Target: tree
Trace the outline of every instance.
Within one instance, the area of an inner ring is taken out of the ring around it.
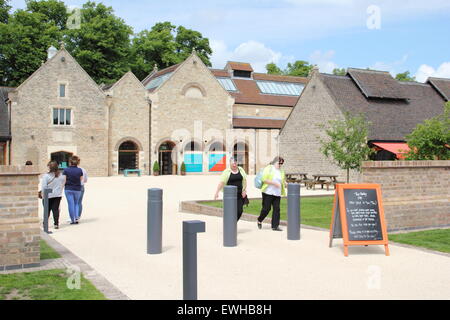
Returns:
[[[349,113],[344,113],[344,120],[338,120],[330,121],[330,128],[325,131],[329,138],[329,141],[319,140],[322,145],[321,150],[325,156],[333,161],[338,166],[342,169],[347,170],[347,183],[350,183],[350,169],[356,169],[360,170],[362,161],[368,160],[372,152],[368,145],[367,136],[368,138],[368,128],[370,124],[366,122],[365,118],[361,115],[352,117]]]
[[[266,69],[268,73],[269,74],[278,75],[282,75],[283,73],[283,72],[275,63],[271,63],[266,65]]]
[[[310,65],[308,62],[299,60],[293,63],[288,63],[287,67],[285,70],[281,70],[275,63],[271,63],[266,66],[266,67],[268,74],[274,74],[292,76],[304,77],[308,77],[314,67],[314,65]]]
[[[444,108],[444,113],[423,123],[418,125],[414,131],[407,137],[407,142],[411,150],[407,157],[408,160],[450,160],[450,101]]]
[[[68,17],[67,8],[63,1],[55,0],[26,0],[27,10],[34,13],[40,13],[46,17],[44,21],[48,23],[52,23],[56,26],[61,30],[66,29],[66,26]]]
[[[65,40],[68,50],[78,62],[90,75],[97,83],[102,83],[109,84],[118,80],[123,74],[129,70],[129,58],[131,53],[130,42],[130,38],[133,33],[132,28],[125,23],[124,20],[114,15],[113,8],[104,5],[89,1],[81,8],[81,23],[79,28],[65,30]]]
[[[396,80],[404,82],[415,82],[416,80],[416,78],[410,76],[410,72],[408,71],[406,71],[406,72],[398,74],[397,73]]]
[[[346,69],[344,68],[338,69],[340,68],[335,68],[332,73],[335,75],[341,76],[345,76],[347,73]]]
[[[144,30],[137,34],[132,40],[131,69],[140,80],[149,74],[156,64],[158,68],[162,69],[182,62],[195,50],[198,55],[207,66],[211,66],[210,57],[212,51],[209,45],[209,40],[202,37],[201,33],[185,28],[182,26],[177,27],[168,22],[156,23],[150,30]]]
[[[11,7],[9,4],[10,1],[8,0],[0,0],[0,23],[8,23],[9,15],[9,10],[10,12]]]
[[[7,24],[0,23],[0,85],[12,86],[16,86],[20,84],[25,80],[47,60],[47,50],[51,45],[58,46],[58,42],[62,39],[62,35],[59,31],[58,27],[43,14],[36,12],[31,12],[24,10],[17,10],[9,19]]]

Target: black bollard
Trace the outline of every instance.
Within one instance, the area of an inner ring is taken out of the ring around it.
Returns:
[[[197,284],[197,233],[203,233],[206,229],[205,222],[199,221],[184,221],[183,224],[183,300],[197,300],[198,293]]]
[[[301,239],[300,232],[301,219],[300,204],[300,184],[289,184],[288,187],[288,240],[296,241]]]
[[[162,254],[162,232],[163,216],[162,218],[163,202],[162,198],[163,196],[163,190],[159,189],[148,189],[148,205],[147,209],[148,213],[147,226],[147,254]]]
[[[224,191],[224,195],[223,224],[223,229],[224,247],[237,247],[237,186],[225,186]]]
[[[44,208],[43,223],[43,228],[45,233],[50,234],[52,233],[50,232],[49,231],[48,221],[49,219],[49,193],[50,195],[53,191],[53,190],[48,188],[44,188],[43,192],[43,204]]]

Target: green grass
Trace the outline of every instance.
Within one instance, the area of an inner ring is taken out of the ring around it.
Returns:
[[[404,234],[389,235],[389,240],[396,242],[425,248],[446,253],[450,253],[450,229],[440,229],[438,230],[434,230],[408,233]]]
[[[28,273],[20,273],[4,275],[0,275],[0,300],[106,300],[105,296],[94,287],[88,280],[81,276],[80,289],[70,290],[67,285],[68,278],[70,275],[63,270],[51,270]]]
[[[301,200],[301,224],[312,226],[328,229],[330,228],[332,216],[333,202],[334,197],[327,196],[325,197],[303,198]],[[247,207],[244,206],[244,212],[248,214],[259,216],[261,211],[262,205],[261,200],[250,200],[250,205]],[[281,220],[287,221],[287,199],[282,199],[280,207]],[[203,204],[219,208],[223,207],[223,201],[216,201],[214,202],[203,202]]]
[[[436,230],[417,232],[402,234],[389,234],[389,240],[394,242],[406,244],[446,253],[450,253],[450,229],[444,229],[442,230]],[[329,230],[331,224],[333,204],[334,197],[328,197],[308,198],[306,197],[301,199],[301,224],[323,228]],[[259,216],[262,207],[261,200],[251,200],[249,207],[244,207],[244,212],[253,215]],[[280,207],[281,213],[281,219],[287,221],[287,199],[282,199]],[[218,208],[223,208],[223,201],[217,201],[213,202],[202,202],[202,204]]]
[[[43,240],[41,240],[40,243],[40,259],[43,260],[56,259],[61,258],[61,255],[58,253],[52,248]]]

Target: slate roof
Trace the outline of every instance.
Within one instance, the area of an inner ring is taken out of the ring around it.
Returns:
[[[450,101],[450,79],[440,78],[434,78],[430,77],[427,82],[428,83],[432,85],[445,99],[446,101]]]
[[[372,124],[369,131],[369,140],[388,141],[405,141],[405,137],[411,133],[419,123],[439,115],[443,113],[445,100],[434,88],[432,85],[413,82],[402,82],[396,81],[395,87],[399,89],[402,94],[407,99],[379,98],[368,98],[351,76],[338,76],[326,74],[318,74],[339,108],[343,111],[347,111],[353,114],[363,114]],[[379,77],[377,72],[371,72],[375,78]],[[392,96],[394,95],[399,96],[393,92]]]
[[[228,62],[225,68],[225,69],[229,69],[233,70],[242,71],[254,72],[254,70],[251,65],[251,64],[243,62]]]
[[[14,88],[8,87],[0,87],[0,140],[9,140],[10,138],[10,131],[9,124],[10,126],[9,119],[8,106],[6,102],[8,98],[8,94],[9,92],[14,90]]]

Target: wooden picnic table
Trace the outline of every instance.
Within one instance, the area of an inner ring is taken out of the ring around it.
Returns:
[[[314,179],[311,186],[315,191],[315,186],[320,184],[323,190],[325,185],[327,186],[327,191],[329,191],[330,186],[334,186],[335,190],[336,188],[336,184],[340,183],[337,181],[338,175],[324,174],[317,174],[312,176]]]
[[[287,182],[297,182],[303,180],[307,180],[307,173],[286,173],[286,178]],[[296,177],[299,177],[299,179],[294,178]]]

